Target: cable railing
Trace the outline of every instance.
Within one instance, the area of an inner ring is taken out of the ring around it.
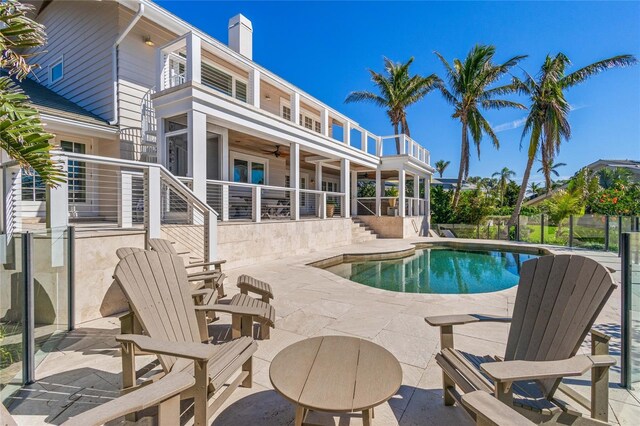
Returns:
[[[427,209],[427,200],[415,197],[405,197],[404,216],[409,217],[422,216],[426,215]],[[386,197],[379,197],[380,201],[380,216],[399,216],[402,211],[399,205],[399,197],[384,196]],[[376,215],[376,197],[357,197],[357,206],[356,215]]]

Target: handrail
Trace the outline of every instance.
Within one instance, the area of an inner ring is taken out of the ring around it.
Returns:
[[[218,213],[214,210],[206,203],[201,200],[182,182],[161,164],[143,163],[131,160],[124,160],[116,158],[74,153],[55,150],[50,152],[54,156],[58,156],[80,161],[90,162],[96,164],[123,166],[144,170],[149,169],[154,167],[159,169],[161,176],[168,180],[173,188],[192,203],[198,206],[204,211],[210,212],[218,216]]]
[[[375,212],[370,209],[361,202],[360,199],[355,199],[357,200],[357,204],[362,206],[363,207],[373,215],[376,215]]]

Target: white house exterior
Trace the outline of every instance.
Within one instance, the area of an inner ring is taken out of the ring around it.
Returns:
[[[127,161],[146,166],[158,162],[190,189],[191,194],[214,210],[221,224],[278,223],[360,217],[375,228],[389,226],[371,218],[383,217],[402,222],[411,217],[416,235],[428,228],[429,207],[428,198],[432,171],[428,150],[404,135],[378,136],[361,127],[358,123],[252,61],[252,23],[241,14],[229,19],[229,46],[223,44],[148,0],[86,1],[32,1],[36,9],[35,19],[46,27],[48,42],[45,52],[33,58],[42,66],[35,72],[35,81],[24,85],[26,93],[40,93],[33,99],[61,151],[67,151],[70,177],[66,195],[68,203],[63,212],[49,211],[49,223],[114,223],[120,228],[135,227],[151,208],[140,173],[147,173]],[[46,195],[36,178],[4,165],[5,192],[15,190],[20,220],[15,229],[45,217]],[[160,211],[165,219],[181,208],[167,191]],[[390,197],[385,188],[398,187],[398,194]],[[112,159],[125,161],[117,167]],[[366,186],[368,194],[357,194]]]

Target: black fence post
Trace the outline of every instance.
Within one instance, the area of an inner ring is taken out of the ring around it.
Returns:
[[[477,239],[480,239],[480,224],[478,223],[476,227],[477,229],[476,228],[477,234]]]
[[[604,241],[605,247],[605,251],[608,251],[609,249],[609,238],[610,220],[609,215],[606,215],[605,218],[605,243]]]
[[[75,228],[69,225],[67,234],[68,242],[67,252],[68,272],[67,270],[68,278],[68,331],[71,331],[75,329]]]
[[[629,322],[631,295],[630,240],[630,233],[623,233],[620,238],[619,251],[621,255],[621,331],[621,386],[625,388],[629,387],[631,376],[631,368],[629,357],[629,351],[630,339],[633,338],[631,325]]]
[[[574,217],[575,216],[571,215],[569,217],[569,242],[568,240],[569,247],[573,247],[573,240],[574,234],[573,236],[574,230]]]
[[[540,225],[541,231],[540,240],[540,244],[544,244],[544,214],[541,214],[541,220]]]
[[[520,241],[520,225],[521,221],[520,219],[520,215],[518,215],[517,218],[517,220],[515,234],[516,241]]]
[[[22,275],[24,287],[23,288],[23,310],[22,314],[23,332],[23,366],[22,370],[23,376],[23,384],[30,384],[34,382],[35,376],[34,372],[35,368],[34,307],[34,290],[33,267],[32,251],[33,241],[33,234],[29,232],[22,233]]]
[[[621,256],[622,236],[622,231],[623,217],[619,215],[618,218],[618,245],[619,251],[618,249],[618,254],[619,258]]]

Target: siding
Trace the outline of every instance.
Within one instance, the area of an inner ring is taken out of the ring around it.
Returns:
[[[121,43],[119,47],[118,57],[119,75],[119,105],[120,127],[140,127],[141,101],[146,92],[155,85],[156,49],[176,38],[176,35],[162,28],[143,17],[138,22]],[[124,31],[131,21],[136,12],[120,6],[119,17],[120,31]],[[147,46],[144,42],[144,37],[150,37],[156,46]]]
[[[112,117],[111,48],[117,37],[117,5],[112,2],[53,2],[36,19],[45,26],[49,38],[43,53],[34,57],[33,61],[39,63],[42,67],[35,71],[36,80],[68,99],[106,120]],[[60,56],[64,56],[64,78],[54,84],[49,83],[47,66],[57,60]]]

